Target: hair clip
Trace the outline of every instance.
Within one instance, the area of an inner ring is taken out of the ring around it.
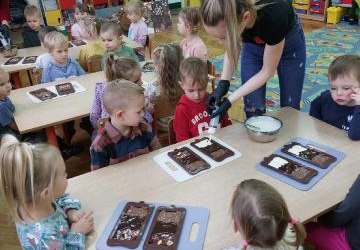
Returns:
[[[290,224],[291,223],[293,225],[295,225],[298,221],[295,217],[291,216]]]
[[[243,240],[242,242],[242,246],[246,248],[248,245],[249,247],[249,242],[247,240]]]

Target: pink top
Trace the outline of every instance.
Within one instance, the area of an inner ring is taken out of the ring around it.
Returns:
[[[197,57],[205,61],[207,60],[207,51],[206,46],[203,41],[200,37],[195,37],[189,41],[186,39],[183,40],[180,45],[183,51],[184,58],[191,57],[189,56],[196,57]]]
[[[146,38],[148,34],[148,28],[145,22],[141,19],[140,20],[134,23],[131,23],[129,29],[128,33],[128,37],[132,40],[140,44],[144,47],[146,46]],[[142,55],[146,54],[145,53],[144,49],[139,49],[137,52]]]
[[[88,36],[78,23],[75,23],[75,24],[71,26],[71,35],[73,38],[80,39],[84,39],[88,38]]]

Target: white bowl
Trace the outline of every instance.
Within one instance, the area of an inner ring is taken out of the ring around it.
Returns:
[[[258,142],[270,142],[276,139],[279,132],[279,131],[283,125],[282,121],[277,118],[270,116],[264,115],[262,116],[255,116],[248,119],[244,122],[244,125],[250,138]]]

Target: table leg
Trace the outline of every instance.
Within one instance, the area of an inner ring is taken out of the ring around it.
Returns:
[[[58,144],[56,135],[54,126],[49,127],[45,128],[45,132],[49,143],[54,146],[58,148],[59,148],[59,145]]]
[[[22,87],[22,84],[21,84],[19,72],[15,72],[11,73],[11,78],[13,81],[16,88],[17,89]]]

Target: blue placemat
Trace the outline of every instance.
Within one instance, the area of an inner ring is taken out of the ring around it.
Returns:
[[[280,151],[282,147],[274,151],[273,153],[287,158],[296,162],[300,163],[305,166],[309,167],[318,171],[318,175],[312,178],[308,183],[304,184],[294,180],[288,177],[270,169],[263,166],[259,163],[256,165],[256,169],[263,173],[271,176],[283,182],[296,188],[304,191],[308,190],[320,180],[340,162],[345,158],[346,154],[340,151],[323,145],[304,138],[294,137],[286,144],[293,142],[297,142],[305,145],[309,144],[314,146],[337,158],[337,160],[333,163],[326,169],[322,169],[313,165],[312,164],[294,157],[284,153]]]
[[[199,250],[203,249],[203,246],[206,233],[207,226],[209,215],[209,209],[202,207],[195,207],[191,206],[175,205],[177,207],[182,207],[186,209],[186,213],[180,237],[180,240],[178,245],[178,249],[186,249]],[[124,250],[130,248],[120,247],[111,247],[106,244],[107,240],[121,213],[123,209],[128,201],[124,200],[119,203],[108,222],[98,239],[96,243],[96,249],[101,250]],[[139,245],[136,249],[143,249],[143,246],[156,210],[158,206],[170,206],[170,205],[154,203],[148,203],[155,206],[152,214]],[[196,239],[193,241],[191,241],[189,235],[191,231],[193,224],[198,224],[198,231]]]

